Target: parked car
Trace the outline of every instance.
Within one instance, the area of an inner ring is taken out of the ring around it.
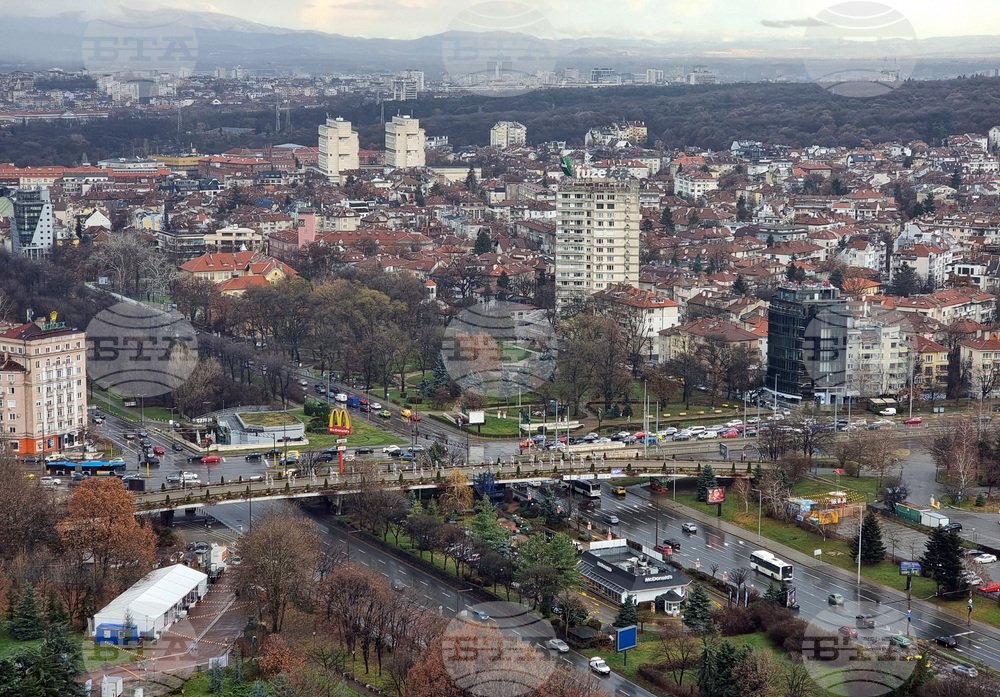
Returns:
[[[912,417],[904,420],[903,423],[909,425],[917,425],[922,423],[922,417]]]
[[[956,674],[972,678],[978,677],[978,671],[975,667],[968,664],[958,664],[952,667],[952,672]]]
[[[726,439],[739,438],[741,434],[739,431],[734,428],[733,429],[729,429],[720,433],[720,437]]]
[[[703,432],[708,429],[704,426],[691,426],[686,429],[690,434],[695,435]]]
[[[603,658],[599,657],[594,657],[590,659],[589,664],[590,669],[594,672],[601,675],[607,675],[611,673],[611,670]]]
[[[569,651],[569,647],[567,643],[559,638],[554,638],[547,641],[547,648],[554,650],[560,653],[566,653]]]
[[[988,553],[984,553],[972,558],[976,563],[985,564],[989,564],[997,562],[997,556],[993,554]]]
[[[894,645],[898,646],[902,648],[907,648],[912,646],[912,640],[904,635],[899,634],[889,637],[889,641],[890,645]]]
[[[382,451],[383,454],[391,454],[402,450],[398,445],[390,445],[383,448]]]
[[[935,638],[935,643],[936,643],[947,648],[953,648],[957,647],[958,643],[957,639],[955,637],[948,635],[940,636]]]
[[[719,432],[712,430],[706,430],[697,435],[698,440],[705,440],[717,438],[719,437]]]
[[[948,531],[953,531],[960,532],[963,528],[962,524],[957,522],[952,522],[946,525],[941,526],[943,530]]]
[[[691,434],[687,432],[683,431],[678,432],[673,434],[670,438],[674,441],[687,441],[691,439]]]
[[[249,462],[258,461],[262,460],[262,453],[257,452],[253,452],[246,455],[245,460]]]
[[[686,533],[691,534],[697,533],[697,526],[692,522],[684,522],[681,527],[682,531]]]
[[[978,590],[985,593],[991,593],[1000,592],[1000,582],[990,582],[979,586]]]

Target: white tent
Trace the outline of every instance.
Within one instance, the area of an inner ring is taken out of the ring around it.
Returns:
[[[93,621],[94,633],[96,640],[119,643],[126,623],[145,636],[157,636],[178,619],[179,614],[206,594],[208,586],[208,576],[204,573],[180,564],[155,569],[95,614]]]

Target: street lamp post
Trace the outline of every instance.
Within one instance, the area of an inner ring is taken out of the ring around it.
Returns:
[[[139,394],[138,396],[140,400],[140,426],[144,428],[144,394]]]

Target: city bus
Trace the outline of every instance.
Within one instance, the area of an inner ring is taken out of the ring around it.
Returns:
[[[45,468],[47,475],[67,476],[77,472],[87,476],[123,476],[126,471],[126,461],[119,459],[110,460],[84,460],[80,461],[58,460],[46,460]]]
[[[793,566],[765,550],[756,550],[751,553],[750,558],[750,566],[755,571],[779,581],[791,581],[793,578]]]
[[[601,489],[599,481],[581,480],[573,480],[571,487],[573,492],[577,493],[589,498],[600,498],[601,494]]]

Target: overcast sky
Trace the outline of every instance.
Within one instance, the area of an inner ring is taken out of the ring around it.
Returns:
[[[701,38],[715,37],[723,41],[741,38],[798,37],[809,31],[810,20],[837,1],[739,0],[549,0],[522,3],[518,0],[501,0],[510,9],[507,21],[528,33],[561,37],[620,35],[664,39],[691,36]],[[467,9],[478,5],[464,0],[169,0],[127,0],[127,7],[154,9],[164,7],[221,13],[272,26],[371,37],[412,38],[441,32],[464,24],[470,17]],[[894,3],[848,2],[866,14],[870,8],[893,7],[908,20],[916,37],[997,34],[1000,27],[1000,3],[983,0],[900,0]],[[9,0],[8,12],[15,14],[51,14],[68,11],[85,11],[92,16],[119,12],[124,0],[44,0],[16,4]]]

